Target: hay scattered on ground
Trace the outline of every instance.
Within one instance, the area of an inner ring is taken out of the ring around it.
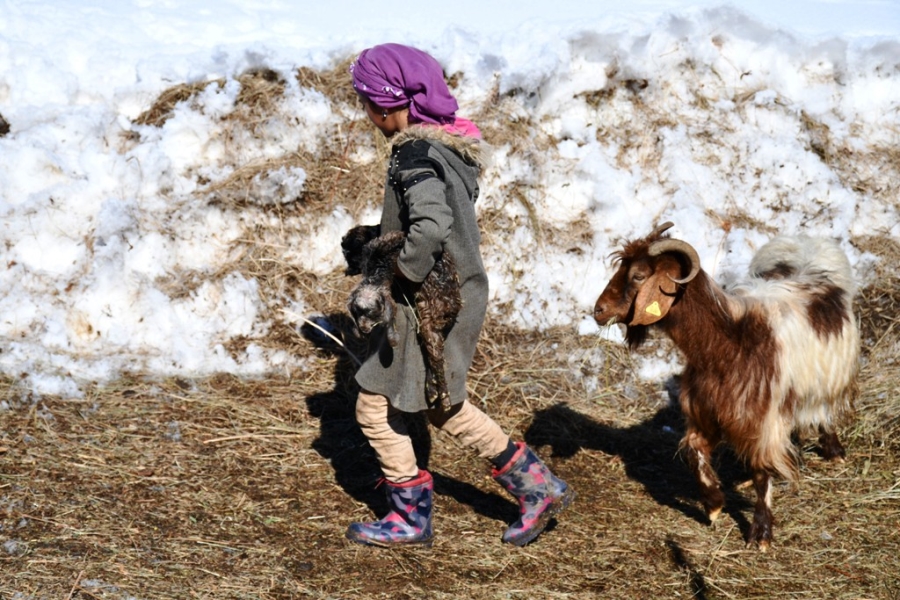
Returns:
[[[22,400],[7,382],[0,464],[0,590],[2,598],[416,598],[595,598],[675,597],[724,598],[896,598],[900,588],[898,424],[887,427],[876,411],[861,411],[858,428],[879,435],[849,436],[849,461],[843,465],[824,464],[811,448],[805,454],[800,488],[776,487],[776,544],[765,554],[744,547],[753,491],[738,488],[747,475],[726,453],[718,458],[728,494],[726,514],[715,529],[706,525],[689,471],[675,453],[683,425],[665,387],[636,380],[630,354],[562,330],[530,335],[488,325],[471,375],[471,396],[517,438],[526,440],[579,494],[575,504],[535,543],[519,550],[500,543],[500,533],[518,512],[510,498],[491,480],[486,463],[413,419],[420,458],[436,476],[435,548],[381,550],[354,545],[342,538],[347,524],[384,510],[375,459],[353,421],[353,364],[337,346],[301,340],[297,350],[313,357],[309,370],[289,378],[247,382],[225,374],[202,381],[129,382],[90,391],[84,399]],[[864,381],[862,405],[872,407],[880,390]]]
[[[752,509],[752,491],[739,487],[747,475],[726,451],[717,457],[729,504],[716,529],[707,524],[690,474],[676,452],[683,425],[670,397],[671,382],[647,383],[636,376],[635,357],[618,346],[557,329],[538,333],[510,330],[491,320],[485,328],[469,381],[470,396],[516,438],[526,440],[579,494],[575,504],[535,543],[519,550],[500,543],[500,533],[518,514],[510,498],[491,480],[486,463],[411,418],[421,463],[436,474],[436,541],[433,549],[380,549],[352,545],[342,537],[347,524],[384,511],[376,461],[353,419],[355,357],[367,352],[345,315],[344,302],[352,281],[338,273],[319,277],[283,260],[291,236],[338,197],[352,210],[360,210],[382,186],[381,161],[362,169],[347,162],[357,144],[374,144],[361,119],[327,133],[326,151],[315,156],[300,151],[259,164],[236,164],[231,177],[205,185],[201,198],[247,214],[248,229],[233,249],[234,263],[220,273],[174,273],[158,283],[172,294],[188,293],[205,279],[236,270],[257,280],[273,326],[263,343],[307,358],[304,368],[253,382],[225,374],[197,381],[132,379],[89,389],[83,399],[31,398],[9,379],[0,386],[0,599],[214,598],[572,598],[771,598],[900,599],[900,414],[896,391],[900,385],[898,306],[900,247],[879,233],[852,243],[882,259],[874,282],[861,290],[858,306],[864,338],[862,380],[856,420],[842,432],[850,453],[846,465],[823,464],[811,446],[804,449],[799,490],[780,485],[775,491],[776,541],[765,555],[743,545]],[[537,129],[517,108],[514,93],[505,99],[495,94],[476,117],[492,141],[539,158],[555,141],[530,133]],[[232,126],[250,130],[277,106],[285,84],[276,73],[264,70],[244,74]],[[278,205],[249,202],[258,176],[286,166],[300,166],[309,174],[304,198]],[[282,313],[294,292],[316,297],[340,335],[344,348]],[[352,106],[344,61],[328,71],[297,70],[297,82],[326,94],[336,105]],[[162,126],[178,102],[188,102],[213,81],[168,89],[136,122]],[[592,99],[602,103],[617,95],[639,102],[642,82],[621,82]],[[825,159],[849,160],[824,131],[809,123]],[[505,188],[509,201],[527,204],[530,192],[522,181]],[[636,136],[624,150],[652,157],[652,149]],[[870,178],[860,184],[873,193],[887,194],[892,188]],[[887,148],[875,161],[896,171],[895,152]],[[723,230],[741,221],[737,213],[722,216]],[[242,352],[249,340],[231,340],[228,350]],[[500,210],[483,217],[502,227]],[[668,343],[657,338],[644,352]],[[534,222],[536,237],[550,233]]]

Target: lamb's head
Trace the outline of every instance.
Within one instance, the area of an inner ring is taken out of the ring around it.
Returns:
[[[686,243],[662,235],[674,224],[667,222],[657,228],[646,237],[627,242],[623,249],[613,254],[618,267],[595,304],[593,315],[598,324],[602,326],[624,322],[629,328],[629,341],[643,340],[643,327],[656,323],[666,315],[678,296],[679,287],[691,281],[700,270],[699,258],[695,250]]]
[[[394,325],[396,306],[391,292],[397,260],[405,240],[405,233],[396,230],[372,239],[364,245],[360,262],[363,278],[352,292],[348,302],[348,309],[361,333],[368,334],[378,326],[384,326],[389,343],[394,346],[400,341]]]
[[[389,343],[394,347],[399,339],[393,326],[396,307],[389,288],[382,285],[373,285],[363,282],[351,292],[348,304],[348,309],[360,332],[367,335],[380,325],[385,327]]]

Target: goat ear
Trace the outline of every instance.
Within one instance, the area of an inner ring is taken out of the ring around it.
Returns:
[[[642,286],[634,302],[633,320],[628,325],[649,325],[657,322],[667,314],[675,299],[678,285],[669,277],[669,273],[664,269],[658,269]]]

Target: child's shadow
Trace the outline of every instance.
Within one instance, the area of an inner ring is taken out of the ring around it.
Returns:
[[[710,523],[700,503],[694,476],[679,455],[679,442],[684,432],[683,419],[677,406],[670,404],[645,421],[636,425],[620,428],[595,421],[561,403],[537,412],[525,435],[525,441],[532,446],[550,445],[553,456],[570,457],[582,449],[595,450],[620,457],[628,477],[641,484],[654,500],[661,505],[673,508],[701,523]],[[730,486],[726,482],[733,481],[743,470],[730,453],[722,453],[717,468],[727,499],[725,509],[738,523],[742,531],[749,529],[749,523],[740,511],[750,506],[744,497],[729,493]]]
[[[319,419],[321,433],[312,444],[313,449],[329,461],[334,471],[336,483],[354,499],[367,505],[378,518],[384,516],[388,510],[384,489],[377,485],[381,472],[376,456],[356,421],[355,408],[359,387],[354,378],[358,365],[356,360],[363,360],[370,353],[366,340],[358,335],[350,317],[341,312],[314,319],[317,324],[342,341],[344,348],[315,326],[306,323],[299,332],[322,352],[335,356],[334,387],[330,390],[310,395],[306,399],[309,415]],[[449,496],[461,503],[469,505],[477,512],[489,518],[509,522],[514,521],[518,510],[515,504],[497,494],[483,492],[473,485],[433,472],[436,494]],[[405,415],[416,455],[419,468],[429,469],[432,442],[429,427],[423,413]]]
[[[355,408],[359,387],[353,378],[359,366],[355,360],[363,360],[367,352],[367,343],[359,337],[349,316],[341,312],[313,319],[316,326],[306,323],[300,328],[300,333],[323,353],[336,357],[332,389],[307,396],[306,403],[310,415],[319,419],[320,433],[312,444],[312,448],[330,462],[335,474],[335,482],[357,501],[365,503],[372,509],[381,509],[385,506],[383,489],[375,489],[380,471],[376,457],[356,422]],[[343,347],[322,331],[319,326],[342,341]]]

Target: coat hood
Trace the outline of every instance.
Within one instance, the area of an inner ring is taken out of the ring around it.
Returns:
[[[438,127],[418,124],[411,126],[395,135],[391,141],[393,146],[400,146],[410,141],[423,140],[437,142],[457,153],[465,162],[482,169],[486,166],[487,145],[480,139],[452,134]]]

